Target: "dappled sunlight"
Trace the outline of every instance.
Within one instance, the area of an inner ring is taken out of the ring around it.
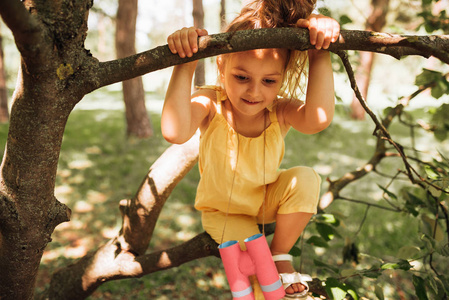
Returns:
[[[93,162],[87,159],[78,159],[80,160],[76,160],[69,162],[68,166],[70,169],[74,169],[81,170],[89,168],[93,166]]]
[[[203,231],[201,227],[201,218],[199,213],[193,209],[193,205],[188,205],[177,202],[172,196],[165,205],[158,220],[154,234],[158,236],[158,245],[155,249],[163,249],[189,240],[198,234]]]
[[[94,206],[88,202],[83,200],[79,200],[81,201],[77,201],[73,209],[75,213],[76,212],[81,213],[86,213],[91,212],[94,210]]]
[[[118,227],[106,227],[101,230],[101,232],[102,236],[106,239],[111,239],[117,236],[120,230],[120,228]]]
[[[83,239],[79,237],[76,231],[68,229],[63,230],[59,229],[59,233],[55,231],[53,235],[58,238],[59,242],[55,244],[50,243],[47,247],[43,254],[42,263],[48,263],[54,260],[58,260],[61,256],[65,259],[76,259],[85,256],[92,246],[91,238],[85,238]]]
[[[327,175],[331,174],[333,170],[333,168],[329,165],[321,164],[317,164],[319,165],[314,165],[313,168],[318,174],[326,176]]]
[[[197,280],[196,284],[197,288],[198,288],[206,292],[210,290],[211,286],[212,287],[220,289],[227,287],[227,279],[224,273],[213,273],[212,276],[211,280],[199,279]]]
[[[165,252],[162,252],[156,265],[157,265],[158,268],[164,268],[169,267],[173,264],[172,263],[170,259],[168,254],[164,251]]]

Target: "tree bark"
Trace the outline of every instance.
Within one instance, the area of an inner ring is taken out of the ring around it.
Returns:
[[[125,107],[125,111],[127,126],[127,135],[139,138],[147,138],[153,135],[153,129],[146,109],[145,100],[145,95],[142,77],[139,76],[122,82]],[[138,11],[138,0],[119,0],[116,21],[116,47],[117,57],[121,58],[136,54],[135,43],[136,27],[136,23]]]
[[[360,57],[360,64],[357,69],[356,78],[359,88],[363,97],[367,100],[368,92],[375,55],[373,52],[368,52],[362,51],[359,53]],[[380,32],[385,25],[389,6],[389,0],[371,0],[371,9],[370,14],[366,22],[366,30],[371,31]],[[354,95],[351,105],[351,117],[357,120],[361,120],[365,119],[365,111],[356,97]]]
[[[44,249],[51,239],[51,235],[55,227],[62,222],[69,220],[71,210],[54,197],[55,178],[63,133],[67,119],[76,102],[82,98],[82,91],[69,88],[74,84],[72,75],[85,64],[85,59],[89,58],[83,46],[87,28],[87,13],[91,1],[85,1],[80,9],[73,9],[71,3],[62,3],[57,7],[44,5],[38,1],[1,1],[0,12],[4,21],[12,31],[17,47],[21,54],[21,64],[12,106],[8,136],[0,174],[0,270],[0,299],[32,299],[36,275]],[[50,18],[54,22],[47,22]]]
[[[9,121],[8,99],[8,96],[6,80],[6,72],[5,68],[4,59],[3,45],[1,31],[0,33],[0,123],[5,123]]]
[[[193,2],[193,11],[192,13],[194,22],[194,26],[198,28],[204,28],[204,13],[203,4],[202,0],[192,0]],[[196,67],[195,71],[194,84],[195,87],[199,87],[205,85],[205,64],[204,60],[199,60]]]
[[[221,33],[199,38],[199,51],[189,58],[182,58],[171,53],[167,45],[161,46],[121,59],[105,62],[101,62],[91,71],[95,73],[94,80],[86,79],[86,89],[92,91],[105,86],[168,67],[216,55],[262,48],[287,48],[302,51],[314,48],[309,42],[308,30],[300,28],[271,28],[267,29],[246,30],[233,33]],[[354,30],[342,30],[338,41],[330,46],[328,50],[332,52],[344,50],[360,50],[386,54],[398,59],[411,55],[417,55],[427,58],[433,55],[445,63],[449,63],[449,39],[447,35],[433,36],[421,36],[417,35],[413,36]]]

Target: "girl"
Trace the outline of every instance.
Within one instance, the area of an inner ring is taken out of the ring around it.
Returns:
[[[217,58],[220,87],[203,87],[191,96],[191,87],[196,61],[175,66],[167,92],[161,118],[162,134],[168,142],[181,144],[190,139],[199,128],[201,132],[199,166],[201,177],[194,206],[202,212],[202,223],[204,228],[218,244],[231,240],[238,240],[244,248],[243,240],[259,232],[258,223],[277,222],[270,248],[277,269],[281,276],[287,297],[305,296],[308,288],[299,273],[295,272],[288,254],[316,210],[320,187],[320,178],[313,169],[305,167],[296,167],[286,170],[278,170],[284,154],[284,138],[290,128],[309,134],[320,132],[330,124],[334,114],[334,98],[333,75],[329,51],[324,50],[339,37],[340,25],[332,18],[311,14],[317,0],[255,0],[242,9],[241,14],[229,25],[227,32],[250,29],[276,27],[301,27],[309,29],[311,44],[317,48],[304,53],[285,49],[261,49],[222,55]],[[191,27],[179,30],[168,36],[168,45],[171,51],[181,57],[190,57],[198,51],[197,38],[208,34],[206,30]],[[296,95],[307,56],[309,69],[305,102],[297,100]]]

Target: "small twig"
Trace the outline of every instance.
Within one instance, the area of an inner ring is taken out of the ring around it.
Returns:
[[[361,94],[358,88],[355,78],[354,72],[348,58],[348,55],[346,51],[334,51],[340,57],[342,61],[349,78],[352,88],[355,94],[361,105],[374,122],[376,126],[375,133],[384,135],[379,138],[384,139],[390,143],[397,150],[401,157],[403,161],[404,165],[406,169],[406,174],[412,183],[421,185],[422,187],[422,182],[426,181],[409,163],[401,145],[394,141],[385,126],[380,122],[376,116],[368,106],[365,100]],[[421,181],[417,181],[412,174],[415,174]]]
[[[432,234],[432,238],[435,239],[438,226],[438,199],[435,198],[428,190],[427,195],[428,199],[430,197],[435,201],[436,209],[435,217],[435,221]],[[438,276],[439,276],[439,274],[435,267],[433,265],[433,253],[430,253],[429,258],[429,265],[433,272]]]
[[[397,178],[399,174],[400,174],[402,173],[398,171],[394,176],[393,175],[390,181],[386,186],[385,189],[389,189],[388,188]],[[383,193],[383,199],[389,204],[393,207],[399,208],[395,206],[397,205],[395,205],[385,197],[385,190]]]
[[[360,223],[358,230],[355,232],[354,237],[357,237],[361,230],[366,220],[368,214],[369,208],[370,210],[371,205],[367,205],[364,215]]]
[[[365,205],[370,206],[381,209],[394,212],[401,212],[402,210],[396,207],[392,208],[388,207],[373,203],[366,202],[362,200],[353,199],[342,196],[339,196],[339,198],[334,200],[344,200],[350,202],[361,204]]]

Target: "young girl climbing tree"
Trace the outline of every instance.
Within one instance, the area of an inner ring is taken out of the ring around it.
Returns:
[[[289,253],[317,208],[320,186],[320,177],[312,168],[300,166],[284,170],[279,169],[284,153],[284,138],[291,127],[307,135],[320,132],[330,124],[334,114],[334,97],[333,74],[329,52],[324,50],[339,37],[340,26],[335,20],[319,15],[312,14],[316,0],[257,0],[248,4],[228,27],[227,32],[250,29],[284,27],[301,27],[309,29],[311,43],[316,48],[305,53],[286,49],[261,49],[222,55],[217,58],[219,74],[219,86],[203,87],[191,95],[191,87],[196,61],[175,66],[167,92],[161,119],[162,134],[170,143],[183,143],[190,139],[199,128],[201,133],[199,163],[201,178],[198,186],[195,207],[202,212],[202,223],[204,228],[219,245],[231,240],[239,241],[241,248],[245,248],[244,240],[260,232],[258,224],[277,222],[270,249],[288,298],[306,296],[308,287],[302,276],[294,270]],[[168,44],[171,51],[183,58],[190,57],[198,51],[197,38],[208,34],[207,30],[191,27],[176,31],[168,37]],[[308,81],[304,101],[299,100],[297,95],[308,58]]]

